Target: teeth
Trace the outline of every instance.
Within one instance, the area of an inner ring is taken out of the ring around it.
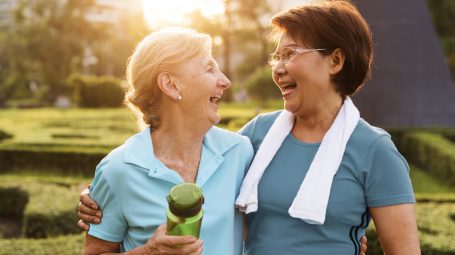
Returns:
[[[288,84],[283,87],[285,90],[288,89],[293,89],[291,88],[296,86],[296,84],[294,83],[290,84]]]
[[[210,99],[211,102],[215,103],[222,97],[219,95],[215,95],[217,96],[212,96]]]

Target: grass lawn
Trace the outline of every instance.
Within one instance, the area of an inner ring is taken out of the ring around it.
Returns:
[[[107,109],[75,109],[77,108],[65,109],[45,108],[43,109],[5,109],[0,111],[0,130],[12,135],[14,138],[4,140],[3,144],[12,143],[19,144],[23,144],[28,147],[55,146],[60,149],[66,146],[89,148],[99,147],[103,149],[115,147],[122,143],[130,136],[138,131],[135,119],[130,111],[125,108]],[[228,128],[235,131],[242,125],[259,113],[272,111],[278,109],[278,104],[274,103],[273,108],[258,108],[250,103],[242,105],[235,105],[221,104],[219,112],[222,117],[219,127]],[[241,120],[238,123],[229,125],[232,120]]]

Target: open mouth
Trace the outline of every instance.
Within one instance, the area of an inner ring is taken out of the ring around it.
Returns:
[[[214,96],[210,97],[210,102],[214,104],[218,104],[217,103],[221,98],[221,96],[219,95]]]
[[[297,85],[296,83],[290,83],[286,85],[282,87],[281,86],[282,94],[283,96],[287,96],[291,94],[296,89]]]
[[[289,90],[294,90],[296,88],[297,84],[296,83],[292,83],[290,84],[289,84],[285,86],[284,87],[284,92],[288,91]]]

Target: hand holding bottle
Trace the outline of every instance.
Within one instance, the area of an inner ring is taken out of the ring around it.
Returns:
[[[169,254],[190,255],[198,255],[202,254],[203,246],[203,241],[192,236],[172,236],[166,235],[167,228],[166,224],[164,224],[159,226],[152,236],[143,247],[145,254],[150,255],[165,255]]]

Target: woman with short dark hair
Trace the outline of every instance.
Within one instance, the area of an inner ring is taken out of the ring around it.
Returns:
[[[274,16],[272,22],[277,40],[277,48],[270,58],[275,83],[282,92],[285,110],[259,115],[243,128],[240,133],[249,137],[255,151],[255,158],[245,178],[236,204],[247,213],[247,235],[244,252],[249,255],[278,254],[282,255],[305,254],[358,254],[360,250],[360,240],[372,217],[385,254],[420,254],[418,235],[414,205],[415,201],[406,161],[398,152],[388,134],[383,130],[372,126],[362,119],[349,97],[360,90],[370,73],[373,54],[371,33],[366,22],[354,6],[346,1],[320,1],[315,3],[295,7]]]

